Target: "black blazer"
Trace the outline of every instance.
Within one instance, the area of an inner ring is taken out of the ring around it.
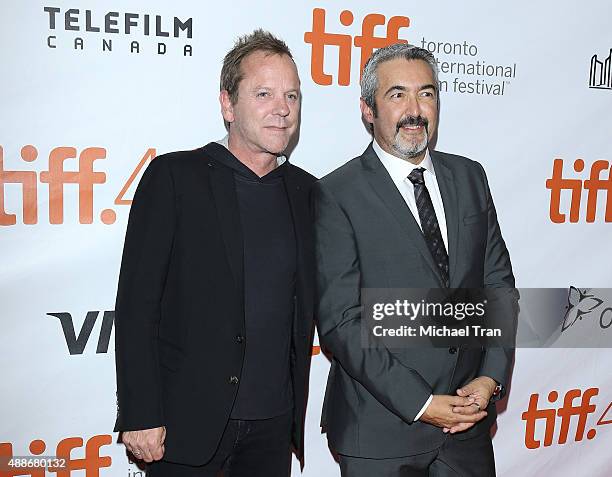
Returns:
[[[240,377],[245,348],[244,341],[237,337],[245,336],[243,278],[243,247],[238,205],[232,171],[215,160],[218,145],[212,143],[198,150],[170,153],[154,159],[145,172],[135,194],[129,217],[117,294],[115,330],[118,411],[115,432],[166,426],[165,457],[168,461],[194,465],[204,464],[213,456],[229,418],[238,389],[235,377]],[[299,459],[303,459],[303,430],[313,330],[314,258],[313,232],[309,203],[309,189],[316,178],[290,163],[286,173],[286,186],[295,227],[297,244],[297,279],[291,353],[291,372],[294,397],[294,422],[292,438]]]

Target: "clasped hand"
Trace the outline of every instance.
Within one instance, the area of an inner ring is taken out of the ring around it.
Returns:
[[[485,418],[488,414],[486,409],[496,386],[494,379],[484,376],[476,378],[466,385],[457,390],[457,396],[443,395],[434,395],[431,402],[422,415],[419,420],[442,428],[443,432],[452,434],[464,431],[470,428],[476,423]]]

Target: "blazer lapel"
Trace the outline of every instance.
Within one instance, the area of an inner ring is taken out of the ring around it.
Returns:
[[[242,230],[238,203],[235,186],[235,182],[232,170],[218,163],[214,158],[214,151],[207,150],[207,146],[203,148],[207,154],[210,186],[212,193],[217,214],[218,221],[222,235],[226,254],[241,302],[244,296],[244,277],[243,273],[244,261],[244,254]]]
[[[440,283],[441,287],[443,285],[439,272],[424,238],[423,233],[390,176],[370,144],[362,156],[362,162],[367,172],[366,177],[375,192],[390,211],[406,233],[408,239],[414,244],[421,254],[424,260],[432,270]]]
[[[311,242],[308,240],[310,215],[310,210],[308,200],[308,191],[303,190],[293,171],[292,166],[288,163],[288,169],[285,175],[287,193],[293,220],[296,238],[297,256],[297,286],[302,288],[306,282],[306,275],[308,272],[304,269],[311,265],[310,260],[305,256],[308,252]],[[307,302],[300,305],[310,306]],[[307,294],[301,293],[304,298]]]
[[[441,160],[435,151],[431,151],[430,153],[442,199],[446,220],[449,250],[448,249],[449,263],[449,279],[451,287],[456,273],[458,238],[458,228],[459,224],[458,215],[458,199],[455,182],[451,170]]]

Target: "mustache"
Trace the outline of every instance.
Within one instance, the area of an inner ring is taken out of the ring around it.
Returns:
[[[407,116],[403,118],[397,123],[396,128],[396,133],[401,128],[405,126],[424,126],[428,131],[428,120],[420,115],[418,116]]]

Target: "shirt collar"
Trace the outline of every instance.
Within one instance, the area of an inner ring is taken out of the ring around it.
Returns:
[[[227,149],[229,150],[229,136],[227,133],[223,138],[216,141],[215,142],[223,146]],[[277,157],[277,166],[281,165],[287,161],[287,159],[284,155],[280,155],[278,156]]]
[[[417,165],[388,153],[382,149],[375,139],[373,141],[373,149],[390,175],[394,182],[400,182],[406,179],[411,172],[416,168],[423,168],[435,177],[435,172],[429,151],[429,149],[426,149],[425,158]]]

